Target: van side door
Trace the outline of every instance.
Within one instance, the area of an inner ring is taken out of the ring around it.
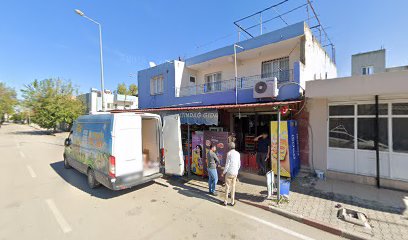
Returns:
[[[163,127],[162,131],[164,152],[165,172],[166,174],[173,175],[182,176],[184,173],[184,166],[182,146],[181,137],[181,126],[180,119],[179,115],[170,115],[163,117]]]

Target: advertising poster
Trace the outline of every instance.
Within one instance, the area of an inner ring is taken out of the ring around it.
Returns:
[[[280,130],[280,157],[279,161],[280,161],[281,168],[280,175],[286,177],[291,177],[290,170],[290,164],[289,155],[288,148],[289,150],[288,133],[288,128],[287,121],[281,121]],[[275,174],[277,174],[277,150],[278,152],[277,145],[277,138],[278,140],[277,131],[277,125],[278,125],[276,121],[272,121],[271,124],[271,140],[272,162],[272,168]]]
[[[225,165],[226,157],[226,155],[229,149],[228,148],[228,136],[229,136],[228,132],[219,132],[205,131],[204,136],[205,143],[206,155],[206,157],[208,153],[211,145],[215,145],[217,148],[216,153],[221,163],[220,165],[223,166]]]
[[[200,176],[204,175],[204,163],[205,165],[204,158],[205,160],[204,153],[204,133],[201,131],[197,131],[192,134],[192,160],[191,169],[193,173]]]
[[[297,122],[293,120],[288,121],[281,121],[280,130],[280,160],[281,169],[280,174],[284,177],[290,177],[292,178],[296,176],[300,168],[299,150],[298,143]],[[277,122],[272,120],[271,125],[271,140],[272,162],[272,168],[275,174],[277,174],[277,157],[278,153],[277,144]]]

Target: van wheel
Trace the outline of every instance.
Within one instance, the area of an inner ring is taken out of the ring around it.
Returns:
[[[99,186],[99,184],[96,179],[95,176],[94,171],[91,169],[89,169],[87,173],[87,180],[89,187],[93,189],[94,188],[95,188]]]
[[[65,157],[65,153],[63,157],[64,161],[64,168],[67,169],[71,168],[70,164],[69,164],[66,155]]]

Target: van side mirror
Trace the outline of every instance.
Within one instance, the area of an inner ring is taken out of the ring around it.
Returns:
[[[71,144],[71,139],[70,138],[66,138],[64,144],[66,146],[70,146]]]

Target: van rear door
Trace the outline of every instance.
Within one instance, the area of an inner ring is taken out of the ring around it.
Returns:
[[[181,138],[180,118],[179,115],[171,115],[163,117],[163,140],[165,163],[165,173],[167,174],[181,176],[184,174],[184,165]]]
[[[116,176],[121,176],[135,173],[143,171],[142,154],[142,150],[141,117],[135,114],[115,114],[114,126],[113,151],[113,156],[115,156],[115,160]]]

